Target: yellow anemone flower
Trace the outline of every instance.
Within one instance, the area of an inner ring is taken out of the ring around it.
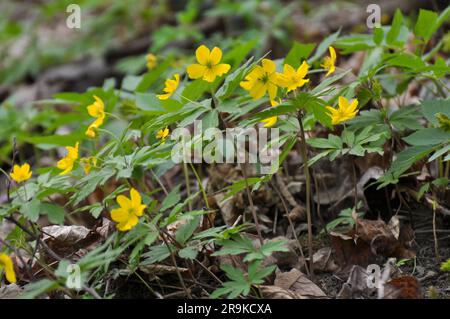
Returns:
[[[32,173],[30,170],[30,165],[27,163],[24,164],[20,166],[18,165],[14,165],[13,170],[10,174],[11,177],[15,182],[20,183],[27,180],[32,177]]]
[[[95,120],[95,121],[91,123],[85,133],[89,138],[95,138],[97,129],[102,125],[104,121],[104,117],[100,117]]]
[[[287,88],[287,93],[294,90],[305,85],[305,84],[309,82],[309,79],[304,79],[307,74],[309,67],[305,60],[296,71],[291,65],[287,64],[284,65],[283,73],[279,75],[278,82],[281,87]]]
[[[262,123],[266,123],[264,125],[264,127],[270,127],[274,126],[277,122],[278,117],[276,116],[272,116],[274,117],[270,117],[261,121]]]
[[[196,49],[196,57],[198,64],[193,64],[188,66],[187,70],[188,76],[192,79],[197,79],[201,78],[208,82],[213,82],[215,78],[221,76],[229,71],[231,67],[229,64],[220,63],[222,56],[222,52],[220,48],[216,47],[215,46],[211,52],[205,45],[202,45]]]
[[[155,68],[157,63],[157,57],[153,54],[150,53],[146,55],[146,65],[149,71]]]
[[[156,138],[161,140],[161,144],[164,144],[165,142],[166,137],[168,136],[170,132],[168,128],[167,127],[164,129],[162,129],[157,132],[156,137]]]
[[[0,270],[3,268],[5,272],[6,279],[11,283],[16,283],[16,277],[13,263],[10,257],[4,253],[0,253]]]
[[[277,122],[278,118],[278,116],[274,116],[265,119],[261,121],[261,123],[265,123],[264,126],[265,127],[270,127],[274,126]],[[271,100],[270,103],[272,107],[279,105],[281,102],[281,100],[277,101],[275,100]]]
[[[84,157],[80,159],[80,162],[86,175],[88,175],[93,167],[96,167],[97,163],[97,157],[92,156],[90,157]]]
[[[78,157],[78,154],[79,142],[77,142],[74,147],[68,146],[66,147],[67,153],[67,155],[62,159],[58,161],[57,166],[59,169],[64,170],[59,174],[62,175],[69,173],[73,168],[75,162]]]
[[[92,123],[91,123],[85,133],[88,137],[93,138],[96,136],[96,130],[103,124],[105,116],[104,108],[104,104],[102,100],[96,96],[94,95],[95,102],[87,107],[88,112],[90,116],[94,117],[97,119]]]
[[[332,124],[335,125],[350,119],[354,118],[358,112],[357,108],[358,104],[358,100],[356,99],[355,99],[350,103],[345,97],[341,96],[339,98],[338,105],[339,105],[338,109],[332,108],[334,107],[328,106],[326,107],[332,120]]]
[[[136,189],[132,188],[130,191],[130,198],[125,197],[127,196],[121,195],[117,196],[116,200],[120,207],[111,211],[111,217],[114,221],[118,223],[116,226],[119,231],[127,231],[131,229],[136,226],[139,220],[139,217],[143,215],[143,212],[146,207],[142,202],[141,196]]]
[[[276,96],[278,87],[277,88],[278,76],[276,72],[276,67],[275,63],[271,60],[267,59],[262,59],[262,66],[257,65],[245,78],[244,81],[240,82],[240,86],[249,92],[249,93],[255,100],[260,98],[264,96],[267,91],[271,100],[274,100]]]
[[[163,91],[165,92],[165,94],[157,95],[157,97],[161,100],[166,100],[172,96],[178,87],[180,81],[180,77],[179,74],[175,74],[174,77],[174,79],[167,79],[165,82],[165,87]]]
[[[333,73],[335,71],[336,53],[335,49],[334,48],[330,46],[329,49],[330,56],[324,58],[323,64],[320,65],[325,69],[328,70],[327,74],[325,75],[326,77]]]

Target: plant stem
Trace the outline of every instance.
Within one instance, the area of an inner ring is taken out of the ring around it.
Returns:
[[[208,201],[207,195],[205,190],[202,184],[200,177],[195,169],[195,168],[192,163],[189,163],[192,170],[194,174],[199,185],[200,190],[202,194],[205,204],[209,211],[210,207]]]
[[[301,154],[303,161],[303,165],[305,178],[306,188],[306,209],[307,217],[308,237],[308,241],[309,259],[310,263],[309,267],[311,279],[314,279],[313,252],[313,248],[312,239],[313,236],[312,231],[312,225],[311,202],[311,187],[309,170],[308,163],[307,148],[305,134],[303,125],[302,120],[302,115],[301,110],[298,114],[298,119],[300,127],[300,136],[301,140],[300,147]]]
[[[246,170],[244,165],[240,165],[244,177],[246,192],[250,206],[257,233],[260,241],[261,245],[263,244],[263,240],[257,215],[256,210],[254,206],[247,178]]]
[[[190,183],[188,171],[187,166],[185,162],[183,162],[183,170],[185,179],[187,195],[189,199],[190,195],[191,197]],[[192,203],[190,200],[188,203],[189,210],[192,211]]]

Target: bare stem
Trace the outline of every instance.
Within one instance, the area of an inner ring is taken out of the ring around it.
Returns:
[[[305,178],[306,190],[306,212],[307,216],[308,238],[309,261],[310,263],[309,267],[311,278],[312,280],[314,277],[313,254],[314,254],[313,249],[312,236],[313,238],[312,229],[312,225],[311,202],[311,184],[308,163],[307,148],[305,134],[303,125],[302,120],[302,115],[301,110],[298,114],[298,118],[300,127],[300,136],[301,140],[300,147],[301,154],[303,161],[303,166]]]

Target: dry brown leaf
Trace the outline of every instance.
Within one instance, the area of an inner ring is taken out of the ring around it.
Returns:
[[[332,255],[332,251],[331,247],[320,248],[313,256],[314,266],[315,271],[330,272],[335,272],[339,267],[335,262],[334,258]]]
[[[309,299],[307,298],[306,298],[301,295],[289,290],[280,287],[274,286],[264,286],[264,285],[259,287],[263,296],[263,298],[272,299]]]
[[[416,277],[410,276],[404,276],[395,278],[387,282],[384,287],[384,299],[421,299],[422,297],[421,287],[419,282]]]
[[[282,272],[277,269],[274,285],[278,287],[292,291],[306,298],[326,298],[326,295],[317,285],[307,278],[307,276],[298,270],[294,268],[287,272]]]
[[[43,227],[42,230],[44,234],[43,241],[56,253],[62,257],[75,252],[82,248],[84,248],[96,242],[100,237],[98,233],[90,231],[90,230],[83,226],[78,226],[74,225],[66,226],[53,225],[51,226]]]
[[[22,293],[22,288],[15,284],[11,284],[4,286],[0,287],[0,299],[15,299],[19,298],[21,293]]]

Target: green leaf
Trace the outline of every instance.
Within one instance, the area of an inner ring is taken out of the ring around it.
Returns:
[[[315,48],[315,44],[313,43],[303,44],[295,41],[291,49],[286,56],[284,60],[283,64],[288,64],[295,68],[298,68],[303,60],[307,58]]]
[[[389,44],[395,44],[398,37],[400,33],[403,20],[403,16],[400,10],[398,9],[397,9],[394,16],[392,23],[392,24],[386,37],[386,42]]]
[[[184,245],[193,234],[199,225],[201,220],[201,216],[196,216],[190,220],[185,224],[178,229],[175,235],[177,242],[183,245]]]
[[[152,114],[162,114],[166,111],[165,110],[162,106],[160,101],[155,94],[149,93],[137,93],[136,96],[136,106],[140,109],[151,113]]]
[[[24,216],[29,220],[33,222],[35,222],[38,220],[40,211],[40,203],[38,200],[34,199],[33,201],[27,202],[21,206],[20,213]]]
[[[222,100],[230,96],[239,85],[239,84],[246,74],[249,69],[253,66],[253,57],[249,59],[241,66],[232,73],[226,77],[224,84],[219,88],[215,95],[218,98]]]
[[[312,65],[311,64],[318,59],[327,51],[329,46],[331,46],[338,38],[340,33],[340,29],[338,31],[325,38],[319,45],[314,55],[309,59],[308,60],[308,64]]]
[[[403,138],[405,141],[411,145],[416,146],[428,145],[429,146],[437,145],[441,143],[445,143],[450,141],[450,133],[444,131],[439,128],[425,128],[415,132],[407,137]]]
[[[165,197],[162,203],[160,210],[162,212],[177,204],[181,199],[180,189],[180,185],[177,185],[176,187],[171,190],[169,194]]]
[[[438,99],[440,100],[429,100],[423,101],[421,106],[422,112],[428,121],[432,123],[435,126],[439,126],[439,122],[437,116],[436,118],[436,114],[441,113],[449,117],[450,117],[450,100],[444,100]]]
[[[209,91],[211,89],[212,85],[212,84],[205,81],[201,79],[199,79],[189,83],[184,89],[181,95],[185,103],[193,101],[197,101],[204,93]]]
[[[419,16],[415,26],[414,31],[415,35],[419,37],[423,37],[426,42],[428,42],[434,33],[437,29],[436,22],[438,18],[438,16],[435,12],[423,9],[420,9],[419,14]]]
[[[40,206],[40,210],[42,214],[47,214],[48,218],[51,223],[58,224],[63,224],[65,215],[65,210],[61,207],[53,204],[47,203],[42,203]]]
[[[384,32],[382,28],[380,26],[379,28],[375,28],[373,32],[373,40],[375,44],[379,45],[381,44],[383,40]]]
[[[190,259],[192,260],[196,258],[198,254],[198,251],[196,247],[188,247],[181,249],[178,253],[179,257],[186,259]]]

